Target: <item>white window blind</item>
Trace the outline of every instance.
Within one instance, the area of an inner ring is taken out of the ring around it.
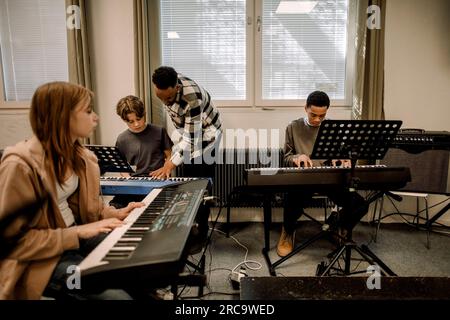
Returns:
[[[0,38],[1,60],[3,72],[3,84],[6,101],[23,101],[30,100],[36,88],[46,82],[59,80],[68,81],[67,38],[65,0],[0,0]]]
[[[331,99],[345,99],[345,94],[348,0],[309,1],[313,7],[309,13],[296,6],[300,1],[263,0],[262,19],[262,85],[261,95],[263,100],[288,100],[305,99],[309,93],[315,90],[322,90],[328,93]],[[284,11],[279,2],[286,4],[289,8]]]
[[[315,1],[297,0],[228,0],[224,1],[210,0],[196,0],[188,2],[181,0],[160,0],[161,16],[162,63],[171,66],[202,84],[210,91],[215,101],[219,100],[221,106],[296,106],[303,104],[309,93],[315,90],[322,90],[327,92],[335,105],[347,106],[351,104],[351,91],[353,60],[348,39],[353,39],[354,26],[352,24],[353,14],[350,9],[349,0],[319,0]]]
[[[179,0],[160,0],[161,14],[162,63],[173,67],[179,72],[191,78],[207,89],[215,100],[245,100],[247,96],[246,69],[246,0],[195,0],[191,1]]]

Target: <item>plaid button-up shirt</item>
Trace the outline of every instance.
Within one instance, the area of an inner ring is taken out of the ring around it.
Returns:
[[[175,127],[180,134],[178,142],[174,141],[171,160],[174,164],[178,166],[185,160],[189,160],[200,156],[204,151],[214,147],[215,140],[220,139],[222,131],[219,113],[212,103],[210,95],[204,88],[200,86],[194,81],[180,74],[178,76],[178,82],[181,86],[181,90],[177,94],[175,102],[170,106],[165,106]]]

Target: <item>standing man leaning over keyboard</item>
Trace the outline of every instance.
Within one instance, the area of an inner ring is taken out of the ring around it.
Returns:
[[[312,160],[310,158],[320,125],[325,118],[330,105],[330,101],[328,96],[325,92],[319,91],[314,91],[308,96],[305,108],[307,116],[291,122],[286,129],[284,151],[284,159],[287,165],[298,167],[307,167],[320,166],[324,165],[324,161]],[[305,192],[290,192],[285,195],[285,203],[283,215],[283,225],[282,232],[277,247],[277,254],[282,257],[286,256],[293,250],[295,237],[296,222],[304,212],[303,209],[310,200],[316,190],[312,190]],[[340,192],[336,192],[327,196],[336,204],[343,208],[340,213],[339,222],[333,226],[340,229],[345,234],[347,230],[351,230],[367,211],[367,205],[363,198],[357,193],[350,193],[344,189]],[[332,165],[350,166],[350,160],[332,160]],[[347,212],[351,203],[353,208],[352,213]]]
[[[172,149],[172,155],[170,161],[166,161],[163,167],[155,171],[151,172],[151,175],[160,178],[166,178],[170,176],[170,172],[177,166],[183,163],[185,164],[184,172],[185,176],[196,177],[210,177],[214,180],[215,151],[220,141],[222,130],[220,116],[218,111],[214,106],[209,93],[201,86],[194,81],[183,75],[177,73],[172,67],[162,66],[155,70],[152,76],[152,80],[157,97],[164,103],[166,109],[175,127],[180,134],[179,138]]]
[[[164,104],[173,124],[179,135],[178,139],[171,138],[175,143],[172,149],[171,159],[166,161],[163,167],[150,173],[153,177],[167,178],[175,167],[184,163],[184,177],[204,177],[211,178],[213,184],[215,179],[216,151],[221,139],[222,127],[219,112],[214,106],[209,93],[201,86],[194,81],[183,75],[177,73],[172,67],[162,66],[153,71],[152,79],[156,95]],[[199,225],[198,230],[193,230],[188,244],[191,248],[190,252],[194,253],[198,251],[206,238],[208,228],[209,208],[205,207],[197,213],[196,219]]]

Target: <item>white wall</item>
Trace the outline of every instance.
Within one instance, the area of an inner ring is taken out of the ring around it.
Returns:
[[[275,143],[282,147],[284,143],[285,135],[285,130],[288,124],[293,120],[305,116],[305,111],[303,106],[297,107],[289,107],[266,110],[259,108],[220,108],[220,113],[223,124],[224,132],[228,129],[241,129],[245,130],[250,129],[266,129],[268,142],[272,148],[278,147]],[[330,108],[326,116],[333,119],[350,119],[350,109],[343,107],[330,107]],[[270,139],[271,130],[278,130],[279,134],[279,138],[277,142],[271,142]],[[169,117],[166,118],[169,135],[174,129]],[[258,139],[258,146],[263,147],[268,146]],[[223,138],[227,135],[224,133]],[[226,144],[225,139],[224,139],[224,145]]]
[[[422,128],[428,130],[450,130],[450,18],[450,1],[446,0],[397,0],[387,1],[385,43],[385,110],[387,119],[402,119],[404,128]],[[399,207],[404,212],[415,212],[415,198],[405,198]],[[440,196],[431,196],[429,201],[431,206],[445,198]],[[450,223],[450,213],[447,213],[440,221]],[[385,211],[392,212],[393,208],[388,204]],[[442,205],[430,211],[432,216]]]
[[[28,138],[32,135],[32,131],[29,119],[29,109],[16,109],[18,110],[10,109],[0,109],[0,149],[4,149],[5,147],[13,145],[20,141]]]
[[[429,130],[450,130],[450,0],[396,0],[394,1],[387,1],[385,42],[385,110],[387,119],[400,119],[404,121],[403,127],[422,128]]]
[[[93,80],[95,96],[95,108],[100,117],[99,125],[96,132],[97,144],[114,145],[117,135],[127,127],[115,112],[115,106],[119,99],[127,95],[135,94],[134,75],[134,41],[133,18],[133,0],[96,0],[87,2],[89,15],[88,22],[91,33],[89,38],[91,63],[93,70]]]

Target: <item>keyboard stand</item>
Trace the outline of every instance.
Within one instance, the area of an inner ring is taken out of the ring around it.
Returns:
[[[270,202],[271,197],[268,196],[272,194],[265,194],[263,204],[264,224],[264,246],[262,250],[262,253],[264,257],[269,268],[269,271],[272,276],[276,276],[273,270],[271,261],[269,256],[270,246],[270,227],[272,223],[272,215],[271,200]]]
[[[332,231],[328,230],[328,225],[320,222],[316,219],[305,213],[302,214],[307,217],[321,226],[322,230],[316,235],[294,248],[292,252],[285,256],[272,263],[269,256],[270,246],[270,227],[272,223],[272,211],[270,198],[269,195],[271,194],[266,194],[263,206],[264,214],[264,246],[262,250],[262,253],[265,259],[271,276],[276,276],[275,268],[299,252],[304,249],[318,240],[323,238],[329,236]],[[336,233],[336,238],[341,236]]]
[[[171,292],[173,295],[173,300],[178,300],[178,286],[181,285],[190,286],[194,286],[198,287],[198,297],[204,296],[203,295],[203,290],[204,286],[206,286],[207,279],[205,274],[197,274],[183,273],[178,276],[175,280],[176,280],[171,286]]]

